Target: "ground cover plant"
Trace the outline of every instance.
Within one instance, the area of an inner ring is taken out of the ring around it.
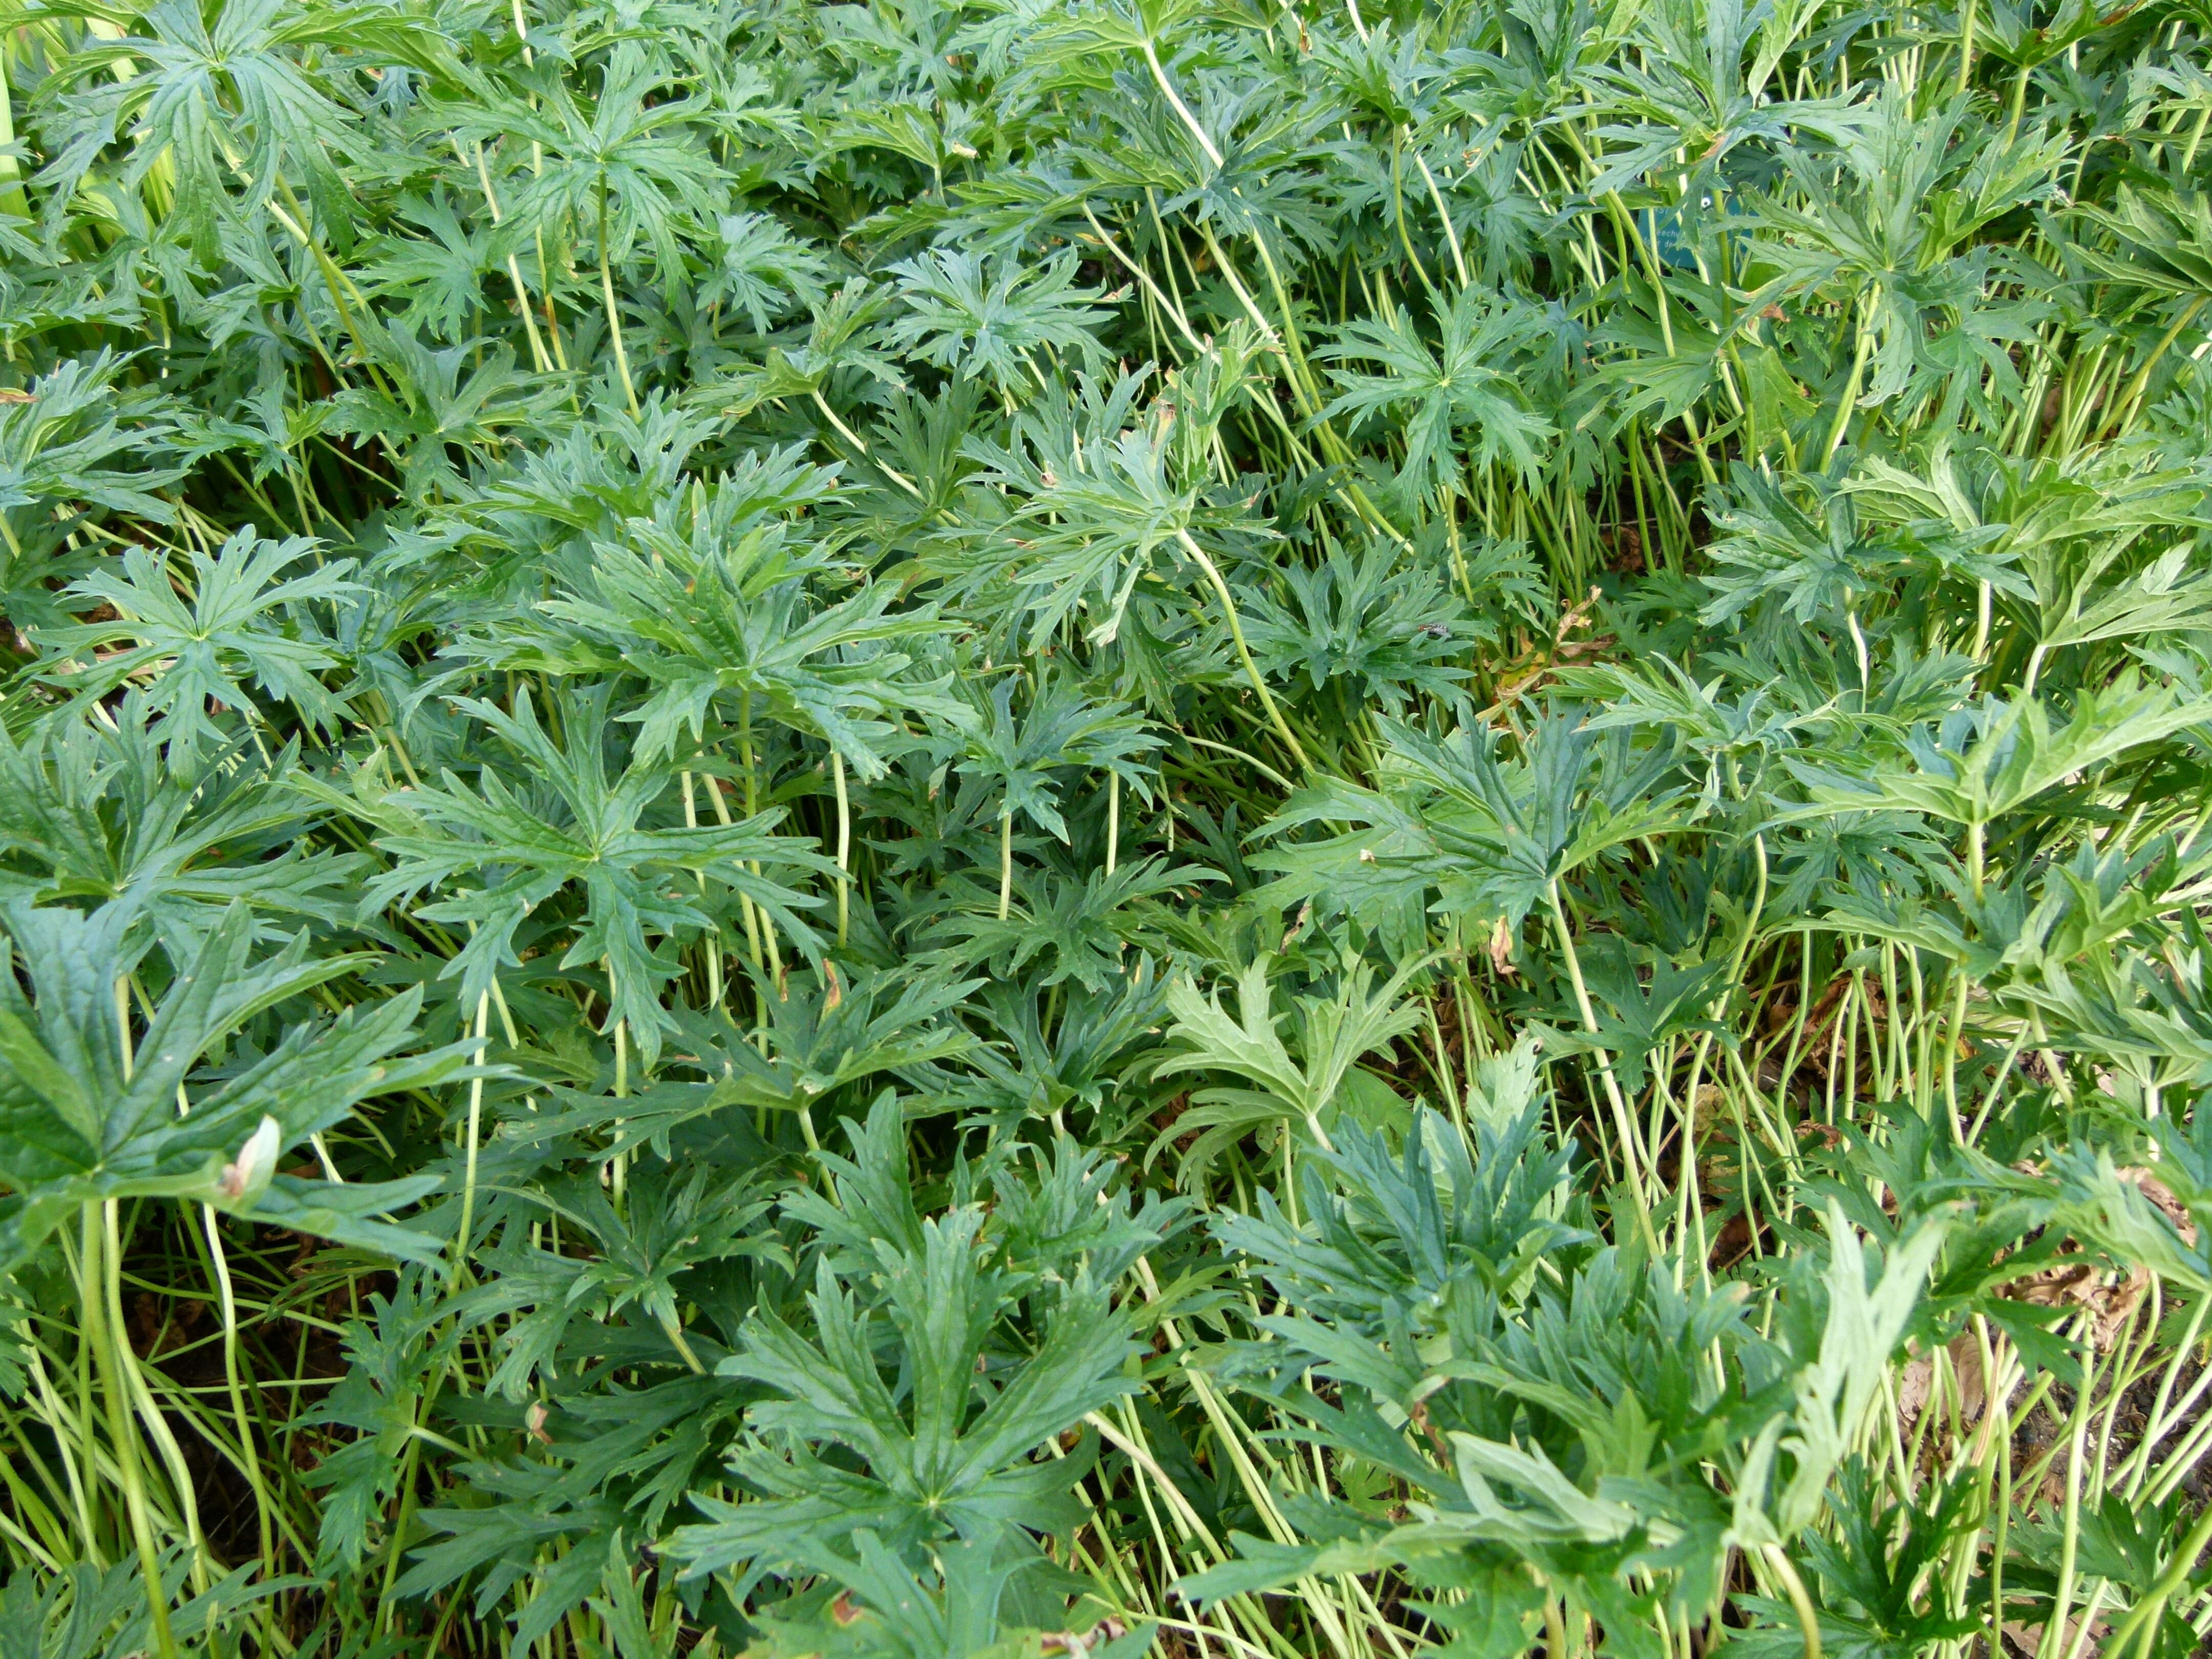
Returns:
[[[839,1656],[841,1659],[1412,1659],[1421,1654],[2179,1659],[2212,1632],[2209,1492],[2212,750],[2212,19],[2194,2],[963,0],[4,0],[0,155],[0,1656]]]

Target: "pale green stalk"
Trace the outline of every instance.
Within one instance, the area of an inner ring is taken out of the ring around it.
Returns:
[[[147,1597],[150,1630],[159,1659],[177,1659],[179,1649],[172,1632],[160,1553],[155,1543],[139,1457],[139,1447],[119,1346],[125,1339],[119,1326],[119,1276],[103,1246],[105,1229],[100,1203],[88,1203],[82,1208],[80,1255],[81,1314],[86,1342],[92,1350],[106,1394],[109,1431],[130,1530]]]

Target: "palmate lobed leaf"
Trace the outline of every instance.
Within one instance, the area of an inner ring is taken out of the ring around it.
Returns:
[[[313,601],[337,599],[359,591],[348,579],[349,560],[325,563],[309,574],[283,574],[316,550],[307,538],[259,540],[248,525],[213,554],[191,553],[190,598],[178,592],[168,574],[144,547],[131,547],[123,555],[121,576],[103,571],[83,578],[75,586],[84,599],[105,604],[118,614],[112,622],[74,623],[50,632],[52,647],[74,661],[57,681],[82,699],[96,699],[149,671],[160,671],[145,702],[172,723],[167,735],[187,752],[220,738],[208,704],[253,708],[246,682],[297,708],[316,724],[335,719],[338,707],[316,676],[337,665],[337,654],[319,631],[301,625],[297,608]]]
[[[709,872],[763,908],[804,948],[817,948],[818,937],[799,914],[821,903],[753,872],[756,861],[819,871],[836,868],[802,840],[772,833],[781,815],[775,811],[729,824],[649,829],[641,821],[672,783],[669,766],[634,757],[617,778],[607,775],[604,704],[571,711],[565,745],[554,743],[526,695],[512,714],[483,700],[464,699],[456,707],[499,734],[528,769],[520,788],[486,766],[474,790],[450,772],[442,788],[415,788],[403,799],[428,831],[390,835],[380,843],[395,856],[394,866],[371,884],[366,902],[372,908],[466,875],[484,882],[424,911],[432,919],[469,922],[475,935],[441,971],[460,978],[462,996],[472,1004],[485,996],[501,966],[520,966],[512,940],[531,911],[574,882],[585,892],[585,915],[562,965],[605,963],[610,981],[610,1024],[625,1022],[650,1065],[675,1023],[656,994],[672,971],[653,951],[646,930],[665,935],[710,927],[713,920],[675,882]],[[548,817],[541,790],[559,805],[558,817]]]
[[[2011,700],[1992,698],[1949,716],[1937,731],[1914,731],[1905,740],[1911,771],[1849,781],[1808,767],[1802,771],[1820,805],[1917,811],[1962,825],[1988,825],[2069,780],[2211,717],[2212,704],[2179,698],[2170,688],[2143,684],[2131,677],[2105,689],[2085,692],[2063,726],[2053,723],[2050,706],[2029,693]],[[1792,808],[1784,817],[1811,817],[1811,808]]]
[[[20,1262],[64,1218],[85,1204],[126,1196],[189,1199],[255,1216],[283,1150],[343,1119],[363,1098],[435,1083],[460,1069],[466,1057],[459,1046],[388,1060],[412,1040],[419,997],[402,994],[370,1011],[349,1010],[327,1026],[295,1025],[266,1055],[184,1107],[192,1072],[252,1018],[363,965],[363,956],[308,958],[304,934],[273,958],[251,963],[251,919],[244,904],[233,904],[171,985],[133,1052],[120,1023],[121,1001],[147,945],[134,939],[138,907],[128,895],[91,914],[17,903],[8,915],[8,932],[31,977],[35,996],[26,997],[12,969],[0,975],[0,1121],[6,1136],[7,1260]],[[270,1219],[324,1222],[332,1236],[374,1236],[420,1255],[422,1241],[368,1224],[367,1217],[422,1195],[438,1182],[418,1178],[384,1187],[319,1194],[313,1184],[288,1179],[270,1200]]]
[[[0,733],[0,853],[9,866],[0,885],[33,902],[103,902],[129,893],[172,960],[189,960],[233,902],[244,902],[257,914],[256,936],[266,944],[279,938],[275,915],[332,924],[350,910],[343,894],[363,866],[356,857],[306,849],[301,837],[312,812],[289,787],[299,781],[297,743],[264,762],[241,737],[202,759],[162,745],[161,728],[141,698],[127,696],[110,722],[68,724],[35,731],[19,744]]]
[[[755,1407],[728,1467],[754,1497],[743,1504],[697,1497],[708,1521],[678,1528],[670,1547],[689,1571],[823,1570],[866,1536],[912,1560],[957,1538],[988,1555],[1073,1523],[1080,1512],[1069,1490],[1091,1460],[1036,1459],[1040,1446],[1131,1391],[1132,1316],[1113,1310],[1091,1263],[1115,1273],[1174,1224],[1175,1211],[1150,1203],[1135,1215],[1106,1189],[1110,1171],[1066,1140],[1035,1185],[1008,1170],[997,1183],[1009,1231],[976,1205],[927,1218],[916,1213],[900,1173],[897,1112],[885,1096],[864,1125],[849,1125],[855,1161],[824,1158],[837,1182],[836,1204],[802,1193],[787,1206],[837,1241],[820,1256],[807,1305],[811,1336],[764,1308],[752,1316],[737,1349],[716,1368],[780,1395]],[[1035,1339],[1007,1347],[1002,1324],[1026,1298],[1040,1314]]]
[[[1065,1289],[1037,1346],[1003,1382],[986,1390],[988,1338],[1015,1286],[983,1264],[981,1210],[965,1209],[921,1223],[918,1248],[877,1244],[883,1279],[881,1315],[871,1316],[823,1259],[808,1305],[817,1336],[812,1342],[771,1314],[759,1315],[720,1372],[762,1382],[787,1397],[752,1412],[755,1440],[733,1455],[732,1471],[770,1495],[749,1504],[698,1499],[711,1520],[679,1529],[672,1546],[695,1574],[744,1564],[805,1564],[805,1552],[833,1548],[864,1528],[903,1550],[951,1534],[988,1543],[1023,1526],[1043,1528],[1062,1507],[1073,1470],[1026,1460],[1039,1444],[1133,1389],[1121,1370],[1132,1350],[1126,1322],[1109,1314],[1104,1293],[1080,1276]],[[896,1393],[880,1374],[870,1326],[878,1316],[897,1331],[902,1358]],[[805,1446],[834,1442],[861,1457],[866,1475],[836,1472]]]
[[[785,526],[771,523],[718,544],[681,544],[648,524],[632,522],[633,546],[600,544],[589,592],[547,603],[544,611],[607,644],[653,684],[655,694],[628,718],[639,725],[637,757],[647,763],[673,755],[685,738],[696,748],[710,714],[726,724],[740,708],[822,734],[866,781],[882,775],[878,747],[894,729],[887,717],[921,706],[956,715],[960,705],[937,693],[939,685],[906,678],[914,659],[885,645],[939,635],[943,626],[930,608],[886,615],[896,595],[887,585],[866,588],[834,605],[817,605],[807,592],[807,579],[825,568],[818,553],[787,549]]]
[[[0,1310],[11,1596],[4,1643],[90,1656],[210,1641],[366,1651],[507,1644],[657,1659],[684,1651],[1136,1659],[1149,1597],[1191,1650],[1671,1653],[1727,1638],[1755,1651],[1916,1652],[2050,1602],[2058,1575],[2029,1479],[2000,1524],[1969,1378],[2067,1389],[2189,1343],[2203,1261],[2205,713],[2203,20],[2159,10],[1546,0],[1494,9],[1076,4],[106,5],[17,9],[0,112],[0,894],[35,921],[11,947],[0,1066],[24,1179],[59,1206],[117,1197],[116,1297],[144,1409],[108,1413],[62,1239],[31,1249]],[[2190,1527],[2123,1419],[2084,1439],[2074,1611],[2157,1577]],[[2122,1344],[2069,1341],[2082,1309],[1996,1294],[2065,1256],[2157,1286]],[[207,963],[212,1039],[103,1164],[90,1149],[171,1041]],[[378,1072],[413,1083],[318,1145],[343,1184],[270,1172],[287,1141]],[[46,929],[130,903],[138,927],[73,991]],[[710,1486],[720,1571],[681,1582],[656,1545]],[[1204,1589],[1289,1592],[1229,1608],[1156,1597],[1223,1540],[1237,1555]],[[815,1146],[819,1123],[868,1107],[848,1158]],[[459,1195],[402,1229],[381,1218],[441,1180]],[[1932,1294],[1911,1297],[1929,1219],[1948,1223]],[[2134,1481],[2144,1525],[2130,1532],[2094,1496]],[[232,1021],[248,987],[296,972],[297,989]],[[148,1516],[156,1565],[106,1571]],[[1054,1445],[1090,1401],[1114,1434]],[[206,1227],[202,1194],[272,1228]],[[2151,1649],[2197,1641],[2169,1607]]]

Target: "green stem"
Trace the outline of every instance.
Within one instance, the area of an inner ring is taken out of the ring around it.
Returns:
[[[1458,281],[1462,289],[1471,284],[1471,279],[1456,231],[1434,177],[1420,151],[1417,148],[1412,154],[1426,185],[1443,227],[1453,259]]]
[[[454,1243],[453,1279],[457,1286],[465,1273],[473,1280],[471,1261],[473,1211],[477,1190],[483,1079],[481,1074],[471,1080],[466,1127],[466,1142],[464,1188],[459,1223]],[[475,1064],[480,1069],[483,1064],[489,1011],[489,990],[481,993],[474,1023]]]
[[[1109,775],[1109,785],[1105,872],[1110,878],[1115,872],[1118,845],[1120,806],[1120,774],[1113,771]]]
[[[2088,1413],[2097,1367],[2094,1344],[2087,1346],[2083,1362],[2083,1372],[2069,1426],[2060,1555],[2056,1590],[2038,1651],[2039,1659],[2057,1659],[2073,1601],[2079,1540],[2081,1467]],[[2088,1316],[2085,1312],[2077,1324],[2077,1340],[2087,1326]],[[2110,1651],[2124,1652],[2124,1644],[2114,1642]]]
[[[534,367],[540,374],[551,372],[553,365],[537,330],[530,299],[515,253],[510,249],[507,256],[507,267],[526,333]],[[474,148],[473,160],[495,229],[501,224],[503,215],[490,179],[480,142]],[[457,137],[453,143],[456,153],[466,158]]]
[[[1224,167],[1224,158],[1210,137],[1185,104],[1166,76],[1151,39],[1147,37],[1141,43],[1141,48],[1154,80],[1185,125],[1196,139],[1213,167],[1218,171]]]
[[[1855,343],[1853,360],[1825,450],[1825,458],[1832,459],[1842,442],[1847,430],[1849,420],[1857,398],[1860,382],[1872,342],[1872,331],[1868,314],[1879,301],[1880,287],[1875,283],[1861,310]]]
[[[420,1460],[421,1437],[410,1433],[405,1445],[399,1476],[400,1507],[386,1544],[386,1554],[379,1595],[377,1615],[380,1627],[389,1633],[397,1604],[393,1591],[416,1505],[416,1474]],[[416,1426],[427,1416],[443,1379],[442,1368],[434,1375],[416,1414]]]
[[[1637,1163],[1637,1139],[1627,1104],[1605,1048],[1597,1048],[1598,1066],[1621,1142],[1624,1170],[1635,1206],[1639,1228],[1656,1259],[1659,1248],[1648,1211],[1644,1183]],[[1556,877],[1547,883],[1547,894],[1585,1032],[1595,1036],[1600,1029],[1572,938]]]
[[[91,1346],[106,1397],[112,1449],[123,1489],[127,1516],[147,1595],[151,1632],[160,1659],[177,1659],[179,1650],[171,1627],[159,1552],[154,1538],[143,1483],[137,1433],[126,1392],[127,1385],[118,1346],[124,1340],[117,1315],[120,1301],[119,1265],[105,1246],[101,1204],[85,1204],[81,1213],[81,1299],[86,1342]]]
[[[830,756],[837,812],[836,864],[841,872],[837,883],[837,945],[842,948],[846,945],[848,937],[849,872],[850,811],[844,764],[841,752],[833,746]]]
[[[836,414],[817,387],[810,390],[811,398],[836,430],[861,454],[875,460],[866,443]],[[875,461],[876,467],[916,499],[926,503],[927,499],[912,480],[881,461]]]
[[[629,410],[634,417],[640,414],[640,406],[629,368],[614,287],[611,279],[608,243],[609,221],[606,191],[603,180],[599,195],[599,225],[598,253],[604,304],[617,368],[625,392]]]
[[[13,154],[0,153],[0,212],[28,219],[29,208],[21,178],[20,166]],[[8,82],[10,55],[5,38],[0,38],[0,149],[13,146],[15,137],[12,119],[11,96]]]
[[[1249,652],[1234,599],[1220,572],[1186,529],[1178,528],[1176,533],[1178,542],[1202,570],[1221,603],[1238,657],[1267,715],[1302,771],[1311,772],[1311,763],[1286,724]]]
[[[2108,436],[2125,428],[2145,392],[2158,363],[2208,302],[2208,296],[2197,295],[2190,301],[2158,343],[2117,401],[2112,419],[2106,429]]]
[[[1405,212],[1401,182],[1402,167],[1402,131],[1394,135],[1392,158],[1393,209],[1401,244],[1413,270],[1424,288],[1434,293],[1434,285],[1412,244]]]
[[[708,1374],[705,1368],[684,1336],[680,1322],[672,1313],[661,1319],[662,1328],[692,1373],[700,1376]]]
[[[2155,1628],[2154,1620],[2172,1596],[2185,1586],[2197,1559],[2212,1540],[2212,1507],[2208,1507],[2154,1584],[2140,1596],[2101,1650],[2125,1657],[2129,1643],[2139,1627]]]
[[[275,1571],[275,1549],[270,1498],[264,1482],[240,1376],[237,1306],[216,1208],[210,1205],[203,1205],[203,1221],[217,1287],[223,1324],[223,1355],[226,1384],[240,1444],[240,1462],[252,1493],[256,1507],[262,1571],[265,1577]]]
[[[1785,1590],[1800,1622],[1806,1659],[1821,1659],[1822,1647],[1817,1613],[1806,1587],[1786,1553],[1779,1546],[1769,1545],[1763,1554],[1784,1582]]]

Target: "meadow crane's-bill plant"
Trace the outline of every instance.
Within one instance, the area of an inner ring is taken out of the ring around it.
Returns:
[[[0,0],[0,1659],[2184,1659],[2212,1639],[2212,13],[2191,0]]]

